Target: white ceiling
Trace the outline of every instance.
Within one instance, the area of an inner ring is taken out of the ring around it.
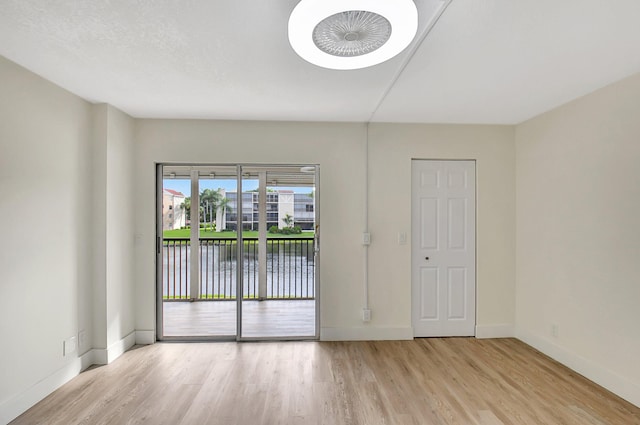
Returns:
[[[398,57],[375,67],[351,71],[336,71],[315,67],[296,56],[287,41],[287,18],[299,0],[258,1],[254,0],[0,0],[0,54],[91,102],[107,102],[136,117],[330,121],[359,121],[449,123],[518,123],[561,104],[640,71],[640,0],[453,0],[421,44],[417,41]],[[432,23],[442,4],[442,0],[415,0],[420,14],[419,34]]]

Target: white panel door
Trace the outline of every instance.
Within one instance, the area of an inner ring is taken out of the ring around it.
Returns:
[[[415,337],[458,336],[475,336],[475,290],[476,286],[475,253],[475,161],[412,160],[412,323]]]

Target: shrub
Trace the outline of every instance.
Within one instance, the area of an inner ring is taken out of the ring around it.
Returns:
[[[300,226],[286,227],[285,227],[281,229],[276,226],[272,226],[267,230],[271,233],[276,234],[288,235],[295,234],[301,234],[302,232]]]

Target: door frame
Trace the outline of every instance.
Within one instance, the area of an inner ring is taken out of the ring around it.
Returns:
[[[244,282],[243,267],[237,267],[237,309],[236,341],[240,342],[253,341],[276,341],[319,340],[320,336],[320,251],[320,236],[319,232],[320,228],[320,188],[320,164],[273,164],[237,163],[237,180],[238,193],[242,193],[242,181],[243,177],[242,167],[255,168],[284,167],[298,168],[315,166],[314,186],[315,190],[314,197],[314,222],[315,226],[314,235],[314,271],[315,317],[315,334],[312,336],[286,336],[246,337],[242,336],[242,309]],[[237,221],[238,225],[237,230],[237,258],[244,260],[243,250],[244,244],[242,238],[243,228],[241,219]],[[241,213],[237,216],[242,217],[242,196],[238,196],[238,204],[237,209]]]
[[[411,167],[410,165],[411,181],[413,182],[413,161],[457,162],[474,162],[474,168],[475,177],[474,186],[474,239],[474,279],[473,283],[474,289],[474,325],[473,336],[477,336],[478,316],[478,233],[478,162],[477,158],[411,158]],[[415,336],[414,321],[413,301],[415,284],[414,279],[414,260],[413,239],[414,235],[413,220],[414,196],[413,187],[413,183],[411,185],[411,228],[412,240],[410,253],[411,257],[411,324],[412,332]]]
[[[156,253],[155,257],[156,267],[156,277],[155,294],[156,302],[155,306],[156,328],[155,333],[157,341],[178,342],[231,341],[236,341],[236,335],[218,335],[196,336],[192,335],[170,336],[164,336],[163,313],[163,301],[162,297],[163,291],[163,260],[162,256],[163,236],[162,206],[163,198],[163,167],[167,166],[196,167],[200,166],[223,167],[230,167],[236,164],[202,163],[187,163],[165,162],[155,163],[156,171],[156,209],[155,213],[156,221]],[[190,171],[190,181],[192,180]]]
[[[321,300],[320,261],[320,163],[295,164],[269,163],[264,164],[256,163],[192,163],[158,162],[154,164],[156,177],[156,197],[155,208],[156,230],[155,238],[156,242],[155,269],[155,296],[156,300],[154,313],[156,321],[155,338],[159,341],[267,341],[290,340],[320,340]],[[236,335],[186,336],[163,336],[163,285],[162,275],[163,271],[162,244],[163,239],[162,218],[163,186],[163,166],[173,166],[196,167],[200,166],[223,167],[236,167],[237,191],[240,195],[237,199],[237,208],[239,212],[237,223],[237,257],[239,262],[236,272]],[[285,167],[299,168],[311,166],[315,168],[314,189],[314,213],[315,227],[313,248],[314,252],[315,334],[311,336],[253,337],[242,337],[242,332],[243,263],[242,220],[242,167],[254,168]]]

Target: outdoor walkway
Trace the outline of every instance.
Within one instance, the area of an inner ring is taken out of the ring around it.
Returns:
[[[264,301],[243,301],[243,337],[313,337],[315,333],[315,300],[268,300]],[[236,336],[236,301],[201,301],[199,302],[163,302],[163,309],[164,336]]]

